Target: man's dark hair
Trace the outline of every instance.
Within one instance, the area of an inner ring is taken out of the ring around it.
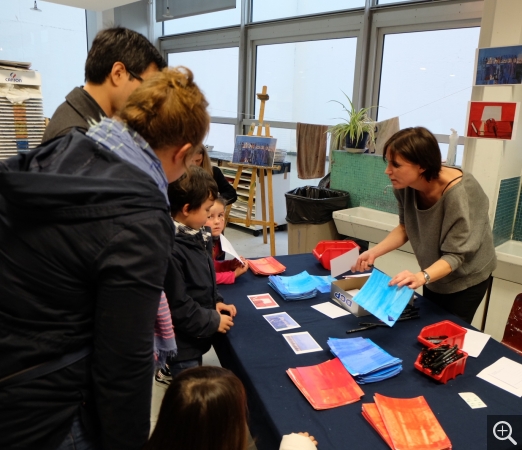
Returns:
[[[196,166],[189,166],[186,174],[179,179],[169,184],[168,189],[168,196],[170,204],[172,216],[175,216],[178,212],[182,211],[183,207],[188,204],[188,211],[199,209],[207,199],[215,200],[218,196],[218,188],[213,176],[200,167]]]
[[[426,170],[421,174],[427,181],[438,178],[441,170],[441,155],[438,143],[435,137],[430,131],[423,127],[413,127],[403,129],[391,136],[384,146],[383,159],[393,161],[394,155],[399,155],[403,158],[411,163],[416,164]]]
[[[96,36],[88,54],[85,66],[85,81],[95,84],[102,84],[110,73],[114,64],[119,61],[124,64],[127,70],[139,76],[148,68],[151,63],[155,63],[160,70],[167,66],[164,59],[150,41],[140,33],[121,27],[115,27],[100,31]]]

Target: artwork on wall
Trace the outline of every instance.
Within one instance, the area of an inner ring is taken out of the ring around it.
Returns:
[[[505,140],[512,140],[515,136],[519,106],[519,102],[469,102],[466,124],[466,137],[473,138],[483,138]]]
[[[474,85],[517,85],[522,84],[522,44],[515,46],[497,47],[477,49],[476,55],[474,77]]]
[[[272,167],[274,163],[274,159],[277,139],[271,137],[267,137],[247,135],[237,135],[234,149],[232,162],[238,164],[243,164],[259,166]]]

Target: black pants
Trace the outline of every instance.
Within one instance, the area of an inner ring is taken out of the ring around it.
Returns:
[[[439,294],[432,291],[426,286],[423,287],[423,296],[432,301],[446,310],[456,315],[466,322],[471,324],[476,311],[480,304],[488,288],[491,278],[491,276],[484,281],[476,285],[455,293],[447,294]]]

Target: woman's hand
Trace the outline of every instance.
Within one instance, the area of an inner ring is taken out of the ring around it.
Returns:
[[[399,287],[406,286],[412,289],[416,289],[421,286],[425,285],[425,279],[423,273],[421,272],[414,274],[412,272],[405,270],[394,276],[389,283],[389,286],[397,285]]]
[[[355,265],[351,267],[351,272],[361,272],[369,270],[373,265],[376,258],[370,250],[364,252],[359,256]]]

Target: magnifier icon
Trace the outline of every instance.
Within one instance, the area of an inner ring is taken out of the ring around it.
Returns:
[[[508,422],[504,421],[499,421],[494,425],[493,430],[493,434],[495,438],[501,441],[508,440],[514,445],[517,445],[517,443],[511,436],[512,432],[512,428],[510,424]],[[508,433],[505,435],[503,434]]]

